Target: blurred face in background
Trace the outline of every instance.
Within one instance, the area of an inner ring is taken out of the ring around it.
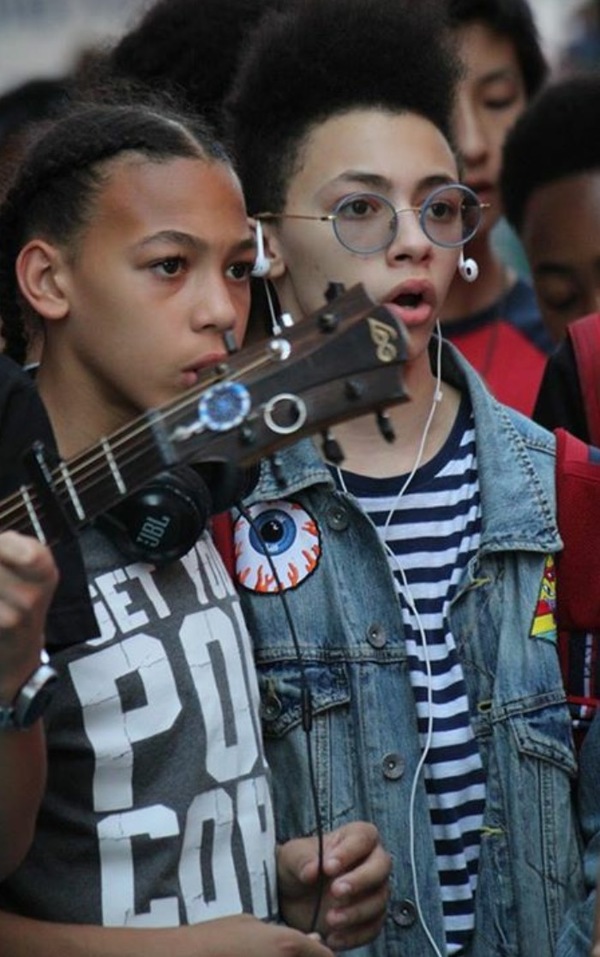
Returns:
[[[500,218],[502,210],[499,182],[502,159],[502,150],[507,133],[526,106],[527,101],[525,83],[512,39],[496,33],[483,23],[473,22],[454,30],[466,74],[459,84],[453,125],[456,144],[464,166],[463,181],[477,193],[481,202],[491,204],[479,231],[479,236],[487,234]]]
[[[587,314],[600,311],[600,169],[559,179],[539,187],[528,198],[520,235],[530,266],[539,307],[545,324],[556,343],[563,338],[568,323]]]

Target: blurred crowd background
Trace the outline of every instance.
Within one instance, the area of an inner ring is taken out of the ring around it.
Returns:
[[[81,56],[98,42],[118,35],[135,21],[143,9],[151,5],[151,0],[0,0],[0,94],[31,78],[59,76],[71,70]],[[530,0],[551,65],[557,73],[577,68],[595,66],[600,63],[600,0]]]

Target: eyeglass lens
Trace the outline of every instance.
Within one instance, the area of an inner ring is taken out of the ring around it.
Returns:
[[[421,228],[431,242],[444,247],[453,247],[461,245],[472,238],[478,227],[481,217],[481,209],[477,196],[469,188],[458,185],[440,187],[429,194],[418,210],[395,210],[392,204],[386,197],[370,193],[356,193],[344,198],[335,210],[334,231],[341,244],[352,251],[363,253],[375,252],[389,247],[396,238],[401,214],[418,212]]]

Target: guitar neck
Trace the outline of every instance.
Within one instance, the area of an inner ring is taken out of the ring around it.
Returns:
[[[163,411],[147,413],[67,462],[61,461],[40,475],[40,480],[23,486],[0,504],[0,528],[14,530],[34,536],[44,543],[53,544],[62,536],[67,528],[79,529],[134,491],[159,472],[184,460],[180,451],[175,451],[171,431],[189,416],[189,411],[196,406],[198,397],[194,396],[178,400]]]

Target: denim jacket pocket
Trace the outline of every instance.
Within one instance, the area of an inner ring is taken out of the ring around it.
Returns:
[[[295,836],[314,833],[316,829],[317,814],[314,802],[318,799],[319,811],[324,828],[330,830],[355,817],[354,771],[356,760],[348,715],[351,698],[350,684],[346,663],[305,662],[306,685],[310,690],[310,719],[307,725],[303,711],[302,677],[298,664],[289,661],[271,662],[259,666],[259,685],[261,696],[261,716],[267,757],[272,773],[278,840],[283,841]],[[309,761],[309,750],[314,770],[314,801],[298,801],[297,794],[306,795],[312,776]],[[305,725],[311,729],[306,734]]]
[[[577,772],[577,764],[574,752],[570,722],[564,704],[564,699],[553,701],[547,695],[546,699],[533,704],[533,706],[510,718],[510,722],[516,736],[518,750],[522,756],[548,762],[566,773],[569,778],[574,779]]]
[[[261,716],[265,737],[278,738],[303,724],[303,673],[300,666],[286,662],[259,666],[259,685],[261,700]],[[309,691],[310,719],[340,705],[348,705],[350,701],[350,690],[347,672],[344,664],[310,664],[305,662],[304,667],[305,684]]]

